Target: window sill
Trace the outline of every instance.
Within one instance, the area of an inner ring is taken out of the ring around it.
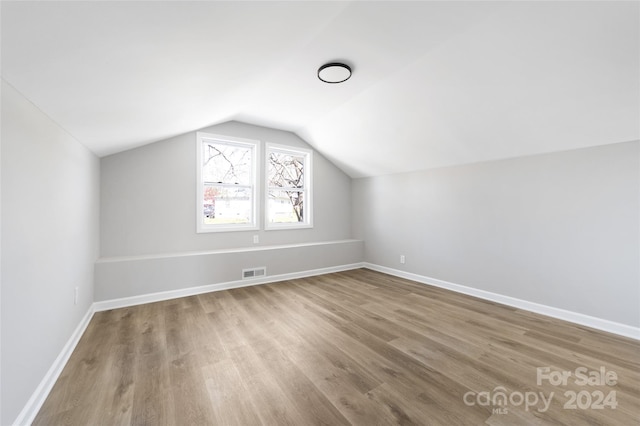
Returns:
[[[302,225],[296,224],[270,224],[265,226],[265,231],[273,231],[288,230],[307,229],[311,229],[313,228],[313,224],[306,224]]]
[[[260,227],[253,225],[248,225],[246,226],[223,226],[214,228],[202,227],[197,227],[196,233],[201,234],[227,232],[260,231]]]

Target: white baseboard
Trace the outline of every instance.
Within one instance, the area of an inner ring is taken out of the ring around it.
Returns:
[[[640,341],[640,328],[558,308],[553,307],[507,296],[428,277],[374,264],[364,262],[363,267],[376,271],[425,284],[446,289],[525,310],[582,325],[603,331],[635,339]]]
[[[82,319],[42,380],[12,425],[17,426],[30,425],[33,421],[60,375],[88,325],[95,311],[92,304]]]
[[[95,312],[167,300],[211,292],[270,283],[325,274],[361,268],[363,267],[363,263],[355,263],[304,271],[268,276],[258,278],[234,281],[167,291],[148,294],[96,302],[93,305]]]

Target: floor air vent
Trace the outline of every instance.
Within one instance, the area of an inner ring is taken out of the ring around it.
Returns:
[[[248,279],[253,278],[262,277],[266,276],[266,267],[258,267],[260,268],[243,269],[242,272],[242,279]]]

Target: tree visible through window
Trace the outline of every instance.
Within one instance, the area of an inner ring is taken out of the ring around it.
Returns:
[[[199,153],[201,192],[200,196],[199,225],[199,231],[214,230],[229,230],[255,228],[256,224],[256,208],[255,204],[256,196],[255,168],[257,143],[242,141],[234,139],[219,139],[211,135],[199,134]]]
[[[266,216],[267,228],[305,226],[311,226],[310,215],[311,196],[310,187],[311,151],[295,149],[268,144],[267,149],[267,197]]]

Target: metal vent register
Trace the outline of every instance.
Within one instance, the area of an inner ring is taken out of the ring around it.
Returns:
[[[244,269],[242,271],[242,279],[246,279],[260,277],[266,276],[266,267],[260,267],[256,268]]]

